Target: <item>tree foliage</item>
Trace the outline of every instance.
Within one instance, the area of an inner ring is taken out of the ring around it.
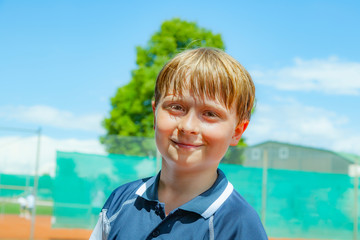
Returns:
[[[156,78],[163,65],[168,61],[176,54],[186,49],[202,47],[213,47],[221,49],[225,48],[223,41],[220,34],[215,34],[204,28],[199,27],[196,23],[184,21],[180,19],[176,18],[171,20],[163,22],[159,31],[152,36],[145,47],[138,46],[136,49],[137,56],[136,60],[137,68],[132,71],[132,78],[128,84],[118,88],[115,96],[111,98],[111,107],[110,116],[104,119],[103,125],[108,133],[99,139],[106,147],[108,153],[116,153],[136,155],[151,155],[155,154],[155,146],[147,141],[141,141],[141,137],[149,138],[154,136],[152,107],[151,103],[153,96]],[[131,136],[134,138],[125,138],[122,136]]]

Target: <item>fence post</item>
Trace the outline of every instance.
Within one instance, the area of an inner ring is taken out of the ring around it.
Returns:
[[[265,228],[266,222],[266,211],[267,193],[267,184],[268,166],[268,151],[265,149],[263,153],[263,164],[262,183],[262,202],[261,215],[261,219],[264,226]]]
[[[34,238],[35,224],[36,206],[37,200],[38,180],[38,176],[40,152],[40,146],[41,132],[41,128],[39,128],[37,132],[38,134],[38,139],[36,156],[35,169],[34,181],[33,194],[34,200],[34,204],[31,215],[31,223],[30,236],[30,240],[33,240]]]

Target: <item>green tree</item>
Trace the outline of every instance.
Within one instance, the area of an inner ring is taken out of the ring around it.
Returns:
[[[199,27],[196,23],[184,21],[180,19],[176,18],[171,20],[163,22],[159,31],[152,36],[145,47],[140,46],[136,47],[137,57],[136,61],[137,67],[132,73],[132,78],[128,84],[118,88],[115,96],[111,98],[111,107],[110,116],[104,119],[103,125],[108,133],[100,138],[101,143],[105,144],[106,150],[110,153],[114,153],[143,156],[156,155],[156,148],[153,139],[150,139],[154,136],[153,123],[153,116],[151,103],[153,96],[156,78],[163,65],[168,61],[176,54],[186,49],[191,49],[201,47],[213,47],[225,50],[225,47],[220,34],[214,34],[209,30]],[[226,158],[226,162],[231,163],[240,163],[240,160],[233,160],[232,154],[227,154]],[[243,146],[245,143],[241,141],[238,146]]]

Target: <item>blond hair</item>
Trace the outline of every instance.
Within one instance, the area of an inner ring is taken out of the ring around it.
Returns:
[[[242,65],[232,57],[219,49],[209,48],[199,48],[197,49],[187,50],[177,55],[164,66],[158,75],[155,88],[155,105],[159,102],[161,98],[170,93],[175,93],[181,95],[183,90],[189,90],[194,96],[202,99],[207,98],[212,99],[216,99],[223,104],[229,109],[235,104],[235,108],[240,122],[246,120],[250,120],[251,112],[254,103],[255,95],[255,87],[250,75]]]

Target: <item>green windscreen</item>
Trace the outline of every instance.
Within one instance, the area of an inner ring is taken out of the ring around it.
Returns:
[[[235,189],[254,207],[261,217],[269,236],[283,238],[337,239],[341,240],[353,239],[354,214],[359,217],[359,213],[354,213],[354,179],[344,174],[337,174],[271,169],[267,169],[267,180],[263,181],[264,172],[262,168],[246,167],[230,164],[220,164],[219,168],[223,170]],[[115,188],[127,182],[155,175],[159,169],[155,157],[144,157],[120,155],[110,155],[106,156],[65,152],[57,152],[57,166],[53,192],[54,208],[53,212],[54,216],[53,227],[82,228],[87,228],[91,229],[95,226],[100,210],[107,198]],[[265,186],[266,191],[262,191]]]
[[[34,176],[28,175],[20,175],[8,174],[0,173],[0,198],[15,199],[21,196],[25,196],[31,193],[33,189],[34,185]],[[38,183],[37,196],[39,200],[45,200],[52,201],[53,183],[53,179],[48,175],[43,175],[38,178]]]
[[[80,228],[92,228],[96,222],[101,208],[107,198],[116,187],[127,182],[153,175],[155,174],[156,164],[155,158],[147,157],[143,157],[119,155],[110,155],[106,156],[76,153],[57,152],[57,165],[53,196],[54,200],[54,210],[53,208],[54,220],[53,227]]]

